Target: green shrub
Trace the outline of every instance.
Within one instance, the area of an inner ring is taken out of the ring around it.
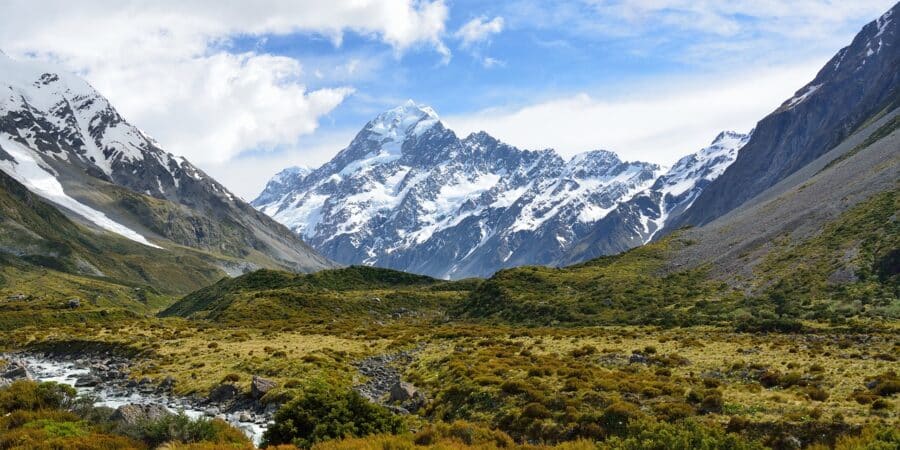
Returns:
[[[72,405],[76,396],[76,391],[72,387],[52,382],[37,383],[32,381],[20,380],[13,383],[4,389],[0,390],[0,412],[9,413],[18,410],[63,409]]]
[[[635,419],[641,416],[640,410],[633,404],[621,401],[616,401],[608,406],[602,414],[601,421],[602,427],[611,434],[621,434],[625,432],[630,422]]]
[[[551,417],[551,412],[543,405],[539,403],[531,403],[526,405],[522,410],[521,416],[533,419],[543,419]]]
[[[764,448],[761,444],[746,440],[739,435],[726,432],[718,427],[708,426],[689,420],[673,424],[659,422],[648,420],[636,420],[631,422],[623,436],[615,436],[597,445],[598,450],[691,450],[695,449],[714,450],[755,450]]]
[[[222,420],[201,418],[194,420],[183,414],[164,416],[156,420],[146,421],[133,425],[119,427],[119,432],[136,440],[144,442],[153,448],[169,442],[192,443],[197,443],[201,442],[227,444],[247,444],[248,440],[242,433]]]
[[[292,444],[302,448],[308,448],[317,442],[332,439],[364,436],[381,433],[401,433],[405,427],[400,419],[385,408],[370,402],[353,390],[338,391],[319,385],[315,385],[298,397],[284,406],[276,413],[273,425],[265,432],[264,439],[265,444]]]

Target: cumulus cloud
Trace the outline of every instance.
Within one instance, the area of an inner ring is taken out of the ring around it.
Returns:
[[[623,159],[650,161],[669,165],[679,157],[708,145],[719,131],[732,130],[747,132],[763,117],[793,95],[794,91],[813,78],[820,65],[821,61],[809,61],[795,66],[743,72],[713,79],[695,79],[688,81],[626,86],[619,90],[636,94],[601,99],[586,93],[567,95],[512,109],[490,109],[471,114],[445,117],[445,122],[460,135],[483,130],[508,143],[527,149],[556,148],[564,157],[592,149],[602,148],[616,151]]]
[[[460,40],[463,48],[469,47],[487,40],[493,35],[502,32],[504,25],[504,19],[500,16],[488,21],[484,16],[473,19],[466,23],[455,32],[454,36]]]
[[[324,36],[339,46],[345,32],[354,32],[385,43],[399,55],[415,47],[430,48],[447,57],[449,51],[441,40],[448,12],[443,0],[422,1],[268,0],[254,2],[213,0],[183,1],[98,0],[89,2],[12,0],[4,2],[4,12],[0,17],[0,46],[11,56],[51,60],[84,76],[132,122],[148,131],[168,149],[199,163],[227,161],[246,149],[294,144],[299,136],[313,132],[320,120],[354,91],[348,86],[335,86],[309,91],[302,82],[306,75],[299,60],[251,52],[236,54],[229,50],[229,39],[237,35],[264,37],[271,34],[308,33]]]

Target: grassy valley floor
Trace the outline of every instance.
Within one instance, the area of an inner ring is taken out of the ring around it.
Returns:
[[[844,439],[898,426],[897,399],[900,344],[895,327],[857,331],[847,328],[812,328],[802,334],[742,333],[715,327],[662,328],[643,326],[552,328],[518,328],[470,323],[435,324],[429,320],[404,317],[383,323],[361,321],[336,327],[326,324],[276,328],[217,326],[174,319],[123,320],[113,324],[82,324],[49,328],[25,327],[2,336],[5,349],[43,348],[74,341],[107,343],[136,355],[131,378],[148,377],[158,383],[172,375],[177,395],[203,395],[225,382],[249,393],[252,376],[264,376],[278,384],[263,400],[280,404],[322,385],[336,392],[350,391],[368,380],[356,367],[364,358],[407,350],[413,357],[396,366],[404,381],[413,383],[427,399],[415,414],[398,416],[408,434],[322,444],[323,448],[404,448],[408,445],[449,443],[464,448],[467,442],[477,448],[567,443],[583,449],[620,442],[623,449],[639,429],[665,428],[675,434],[691,431],[693,438],[725,445],[728,436],[742,444],[789,448],[795,443],[833,445]]]

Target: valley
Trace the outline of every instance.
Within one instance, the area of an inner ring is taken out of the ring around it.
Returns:
[[[900,449],[900,21],[900,3],[869,23],[806,84],[746,133],[723,131],[701,149],[679,157],[672,166],[623,159],[611,150],[591,150],[565,158],[554,149],[528,150],[507,144],[483,131],[457,136],[430,107],[411,100],[373,116],[343,149],[317,168],[287,167],[272,179],[249,204],[182,156],[175,156],[119,114],[109,101],[79,76],[30,59],[19,61],[0,52],[0,449],[152,449],[481,450]]]

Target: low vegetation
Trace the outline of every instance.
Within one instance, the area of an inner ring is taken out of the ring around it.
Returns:
[[[897,190],[871,197],[803,243],[783,239],[755,269],[755,283],[740,290],[708,276],[705,267],[674,273],[667,268],[670,254],[692,244],[676,236],[618,255],[562,269],[526,267],[502,271],[490,279],[449,282],[383,269],[352,267],[303,276],[265,270],[218,282],[169,305],[165,294],[52,271],[31,279],[15,265],[2,268],[4,295],[21,292],[27,299],[6,300],[0,308],[0,349],[87,353],[100,349],[132,358],[129,377],[157,382],[172,376],[174,394],[203,396],[225,382],[249,395],[254,375],[267,378],[276,385],[260,401],[279,410],[265,438],[271,448],[361,449],[615,449],[898,448],[900,377],[898,250]],[[64,387],[17,383],[0,394],[3,449],[15,442],[52,442],[67,448],[143,448],[165,444],[170,448],[247,447],[248,443],[221,421],[194,422],[178,416],[127,430],[109,422],[105,412],[79,404]],[[360,361],[400,353],[409,356],[383,364],[422,393],[422,406],[411,413],[384,399],[371,403],[356,390],[379,375],[361,372]],[[78,292],[79,306],[71,307],[66,298]]]
[[[197,448],[253,448],[241,432],[220,421],[204,419],[192,420],[183,415],[174,415],[132,425],[125,425],[111,421],[112,409],[92,407],[88,399],[77,398],[73,388],[55,383],[37,383],[29,381],[18,381],[0,390],[0,449],[16,448],[116,449],[143,449],[156,448],[164,444],[189,444]]]

